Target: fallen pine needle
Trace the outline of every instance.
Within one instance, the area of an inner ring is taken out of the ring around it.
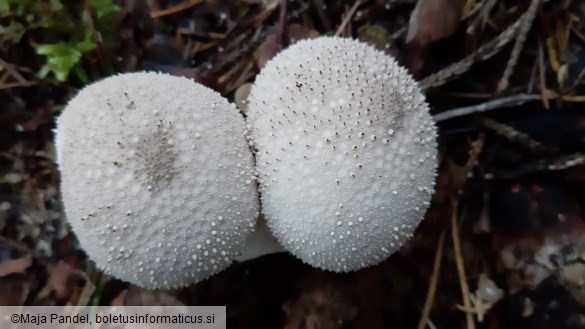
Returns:
[[[188,0],[183,2],[165,9],[156,10],[151,12],[151,16],[155,18],[170,15],[187,9],[198,4],[204,0]]]
[[[335,34],[335,36],[339,36],[345,27],[349,22],[351,18],[352,18],[361,2],[361,0],[357,0],[352,7],[338,28]]]
[[[479,47],[475,53],[471,54],[459,61],[450,65],[443,69],[426,77],[419,82],[419,86],[424,90],[442,85],[466,72],[477,62],[486,60],[492,57],[501,51],[503,47],[515,39],[523,21],[527,14],[525,12],[519,19],[507,28],[496,37],[480,47]]]
[[[500,108],[516,106],[521,105],[527,102],[540,100],[540,95],[530,94],[520,94],[493,100],[475,105],[453,109],[434,115],[433,118],[435,122],[439,122],[450,119],[475,113],[488,111]]]
[[[509,79],[514,71],[524,44],[527,38],[527,34],[531,27],[541,1],[542,0],[532,0],[530,7],[527,10],[525,15],[523,15],[522,22],[517,35],[511,54],[504,72],[498,84],[497,88],[497,92],[500,93],[507,89],[509,85]]]
[[[418,325],[418,329],[424,329],[429,323],[429,318],[432,307],[434,303],[434,299],[439,276],[443,251],[445,236],[445,232],[443,231],[440,236],[437,248],[435,255],[432,274],[429,283],[429,287],[427,293],[425,302],[422,313],[421,318]]]
[[[472,309],[472,305],[469,290],[468,284],[467,284],[463,257],[462,259],[461,246],[459,236],[457,218],[457,211],[458,205],[457,201],[453,201],[451,221],[452,233],[456,265],[459,277],[459,279],[462,295],[464,308],[468,310]],[[475,329],[475,324],[472,313],[465,313],[467,325],[467,329]]]

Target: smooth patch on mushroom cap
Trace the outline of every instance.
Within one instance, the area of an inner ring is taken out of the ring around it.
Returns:
[[[262,206],[268,225],[285,249],[312,266],[338,272],[347,272],[378,263],[400,248],[410,237],[424,215],[433,192],[436,173],[436,129],[423,95],[412,77],[390,57],[366,44],[350,39],[323,37],[317,39],[300,41],[275,56],[258,75],[249,98],[248,116],[256,148],[256,166],[259,173]]]
[[[235,107],[214,91],[185,78],[155,73],[130,73],[107,78],[85,88],[69,102],[58,122],[57,140],[62,182],[61,187],[66,214],[81,245],[97,266],[116,277],[147,288],[169,288],[178,287],[202,280],[226,268],[239,254],[254,227],[259,210],[257,193],[254,180],[253,157],[247,144],[245,121]]]

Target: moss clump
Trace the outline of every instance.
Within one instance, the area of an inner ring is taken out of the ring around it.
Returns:
[[[44,1],[32,0],[0,0],[0,40],[6,48],[20,43],[22,39],[27,39],[33,47],[36,54],[42,56],[44,60],[39,70],[39,76],[43,78],[51,74],[60,82],[66,81],[72,72],[84,83],[90,82],[81,62],[84,55],[91,55],[92,51],[98,47],[95,40],[105,40],[99,42],[107,42],[113,39],[109,35],[113,30],[106,31],[116,13],[120,11],[120,7],[115,4],[113,0],[89,0],[86,7],[82,1],[51,0]]]

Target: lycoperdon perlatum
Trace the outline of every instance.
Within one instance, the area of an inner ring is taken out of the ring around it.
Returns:
[[[338,272],[347,272],[379,263],[401,247],[410,237],[424,215],[433,193],[436,173],[436,129],[424,97],[413,78],[394,59],[366,44],[354,40],[334,37],[322,37],[317,39],[300,41],[276,55],[257,76],[248,99],[248,119],[256,149],[256,167],[259,175],[262,209],[270,229],[285,249],[312,266]]]
[[[59,119],[56,132],[57,154],[62,179],[61,188],[66,215],[82,247],[97,266],[113,276],[147,288],[169,288],[178,287],[202,280],[228,267],[234,258],[240,254],[255,224],[259,210],[252,155],[248,145],[245,120],[235,107],[217,93],[188,79],[162,74],[142,72],[116,75],[87,86],[70,101]]]

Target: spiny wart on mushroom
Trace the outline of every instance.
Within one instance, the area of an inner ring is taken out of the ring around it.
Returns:
[[[436,130],[423,95],[410,75],[390,57],[370,46],[354,40],[331,37],[300,41],[275,56],[257,76],[249,98],[248,116],[256,148],[256,159],[263,209],[268,225],[284,248],[310,265],[339,272],[356,270],[382,261],[405,243],[423,217],[433,192],[436,172]]]
[[[58,121],[57,133],[59,166],[62,174],[62,194],[67,217],[82,246],[92,260],[109,274],[147,288],[169,288],[182,286],[202,280],[226,268],[241,252],[248,236],[254,228],[259,209],[255,183],[250,179],[254,174],[252,154],[247,146],[245,121],[235,107],[215,92],[190,80],[169,75],[144,72],[118,75],[87,86],[70,101]]]

